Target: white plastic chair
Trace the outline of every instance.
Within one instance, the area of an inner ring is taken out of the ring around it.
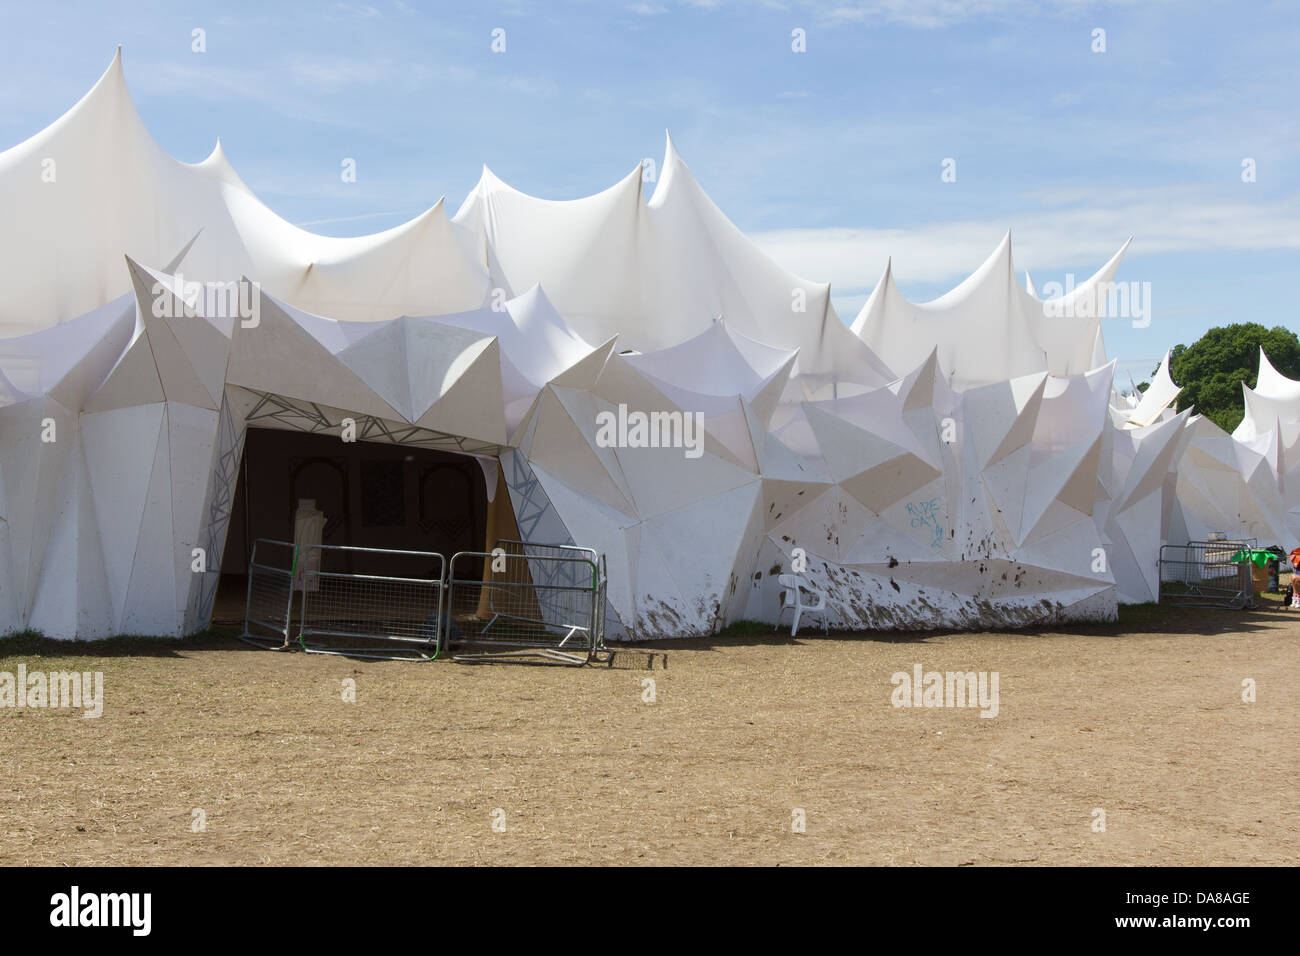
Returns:
[[[777,627],[780,628],[781,618],[786,610],[793,610],[794,614],[792,625],[791,636],[796,637],[801,617],[805,612],[819,613],[822,619],[824,632],[828,633],[828,623],[826,613],[826,603],[827,597],[825,593],[803,582],[796,574],[780,574],[777,581],[784,589],[782,605],[778,614]],[[805,603],[803,599],[804,591],[813,596],[815,603]]]

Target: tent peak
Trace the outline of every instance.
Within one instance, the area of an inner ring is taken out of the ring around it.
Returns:
[[[184,259],[199,237],[203,230],[201,226],[193,236],[177,254],[177,255],[164,266],[162,271],[167,274],[175,274]]]
[[[92,88],[98,87],[107,80],[118,82],[124,82],[123,58],[122,53],[122,44],[118,43],[109,64]]]
[[[666,128],[665,133],[665,149],[662,173],[668,173],[674,165],[680,165],[684,167],[686,165],[670,133]]]
[[[445,202],[445,196],[440,196],[431,206],[411,219],[409,223],[417,223],[437,216],[438,211],[444,208]]]
[[[90,88],[81,98],[68,113],[72,112],[99,90],[109,86],[125,86],[122,59],[122,46],[118,43],[110,62]]]
[[[946,293],[926,303],[920,304],[923,308],[940,310],[953,307],[966,301],[980,289],[1009,275],[1014,279],[1014,266],[1011,256],[1011,234],[1009,229],[1004,235],[992,253],[969,275]]]
[[[225,151],[220,137],[218,137],[210,154],[196,165],[201,168],[218,173],[223,179],[241,186],[247,190],[247,186],[242,181],[229,159]]]
[[[502,187],[509,188],[491,169],[486,162],[481,165],[480,175],[470,195],[482,192],[490,188]]]

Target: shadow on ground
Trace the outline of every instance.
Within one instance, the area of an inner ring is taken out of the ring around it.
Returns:
[[[258,649],[238,639],[239,629],[220,627],[182,638],[157,636],[127,635],[97,640],[60,640],[49,638],[35,631],[26,631],[0,637],[0,658],[13,657],[41,657],[56,658],[79,657],[138,657],[179,658],[192,651],[221,649],[254,651]]]
[[[1062,635],[1085,635],[1134,638],[1173,636],[1215,635],[1227,631],[1246,633],[1266,629],[1300,617],[1300,612],[1283,608],[1279,595],[1256,595],[1254,609],[1233,609],[1150,604],[1120,606],[1118,622],[1094,624],[1032,625],[990,631],[1044,638]],[[223,624],[184,638],[134,635],[87,641],[54,640],[32,630],[0,637],[0,657],[140,657],[179,658],[192,651],[219,650],[261,650],[238,639],[240,628]],[[828,635],[812,627],[792,638],[785,626],[775,632],[770,625],[752,621],[738,621],[712,636],[675,638],[649,641],[611,642],[611,649],[624,652],[625,666],[632,666],[632,651],[639,662],[646,656],[674,651],[704,651],[724,648],[793,646],[827,639],[842,640],[846,637],[879,644],[922,644],[972,631],[967,629],[860,631],[831,631]]]
[[[1018,628],[989,629],[989,633],[1021,634],[1032,637],[1049,637],[1063,635],[1085,635],[1136,638],[1172,636],[1215,635],[1228,631],[1244,633],[1267,629],[1293,619],[1300,620],[1300,611],[1289,611],[1281,606],[1279,596],[1256,595],[1254,608],[1245,609],[1151,604],[1120,606],[1118,621],[1112,623],[1031,625]],[[786,627],[774,633],[771,626],[743,620],[712,636],[612,643],[613,647],[646,651],[699,650],[753,646],[789,646],[829,639],[838,640],[849,638],[884,644],[924,644],[937,639],[970,633],[976,629],[849,631],[831,630],[829,635],[811,627],[792,639]]]

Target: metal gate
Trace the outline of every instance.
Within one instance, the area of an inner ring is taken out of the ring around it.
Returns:
[[[444,637],[454,660],[470,662],[512,660],[580,666],[602,657],[606,577],[603,560],[592,548],[501,540],[491,552],[459,552],[449,563],[447,623]]]
[[[577,665],[608,658],[604,645],[606,582],[603,556],[586,547],[502,541],[490,552],[460,552],[448,562],[440,553],[326,545],[297,546],[289,542],[257,539],[250,561],[243,639],[263,648],[289,649],[293,642],[307,652],[395,660],[431,661],[450,648],[456,661],[512,660]]]
[[[312,544],[301,549],[297,584],[301,595],[301,617],[298,630],[300,647],[309,652],[397,660],[434,660],[439,653],[446,563],[440,553]]]
[[[263,648],[285,649],[289,647],[295,574],[297,569],[298,550],[294,544],[266,539],[259,539],[254,542],[249,564],[244,631],[240,636],[243,640]]]
[[[1243,608],[1253,604],[1253,585],[1250,562],[1234,561],[1233,557],[1239,553],[1256,547],[1255,539],[1237,541],[1197,541],[1182,545],[1165,545],[1161,547],[1159,559],[1159,601],[1163,603],[1196,606]]]

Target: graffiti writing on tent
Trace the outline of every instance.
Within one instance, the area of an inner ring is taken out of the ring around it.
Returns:
[[[933,549],[941,547],[943,535],[943,530],[938,520],[939,498],[933,498],[929,500],[906,504],[906,509],[911,518],[911,527],[916,528],[928,527],[932,529],[933,534],[930,545]]]

